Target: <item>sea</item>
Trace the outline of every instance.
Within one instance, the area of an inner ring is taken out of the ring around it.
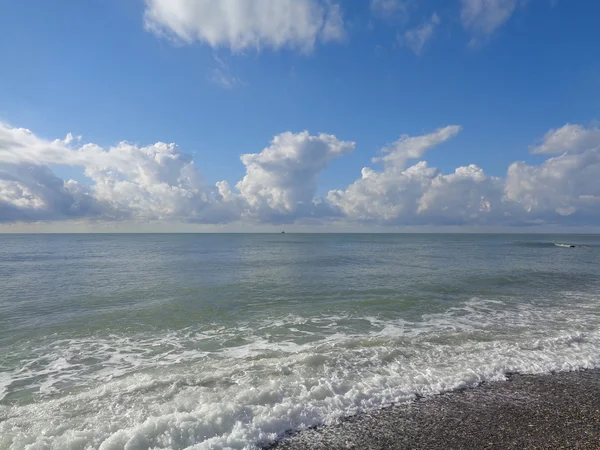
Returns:
[[[396,234],[287,234],[148,234],[0,235],[0,449],[140,450],[157,449],[257,449],[290,432],[317,425],[336,423],[340,418],[504,378],[510,373],[544,373],[600,367],[600,236],[574,235]]]

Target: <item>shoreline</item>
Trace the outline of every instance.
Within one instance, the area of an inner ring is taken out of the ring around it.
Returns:
[[[324,425],[291,433],[272,444],[263,447],[264,450],[354,449],[516,449],[536,448],[600,449],[600,368],[580,371],[530,375],[517,373],[507,375],[507,381],[485,382],[477,386],[419,399],[407,404],[399,404],[378,410],[348,417],[333,425]]]

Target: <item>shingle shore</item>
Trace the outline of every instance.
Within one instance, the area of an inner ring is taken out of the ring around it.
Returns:
[[[398,405],[378,411],[351,417],[336,425],[306,430],[292,435],[267,448],[281,450],[356,449],[580,449],[600,449],[600,370],[577,371],[542,375],[509,375],[508,381],[485,383],[477,387],[423,399],[407,405]]]

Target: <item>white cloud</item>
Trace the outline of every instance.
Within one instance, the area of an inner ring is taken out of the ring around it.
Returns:
[[[475,36],[472,44],[476,44],[479,38],[486,38],[493,34],[496,30],[506,23],[515,11],[517,4],[517,0],[461,0],[462,7],[461,14],[462,25]]]
[[[455,179],[460,182],[460,177],[451,175],[444,177],[437,169],[429,167],[427,163],[423,161],[405,169],[406,164],[409,160],[421,158],[427,150],[452,138],[461,130],[459,126],[448,126],[430,134],[416,137],[403,136],[390,146],[383,149],[385,156],[374,158],[373,162],[383,162],[384,170],[379,172],[367,167],[362,169],[362,176],[345,190],[329,191],[328,199],[331,203],[339,207],[349,219],[389,223],[399,223],[412,224],[420,221],[419,214],[431,211],[432,205],[438,203],[439,194],[431,191],[429,197],[424,196],[427,192]],[[457,168],[457,173],[463,174],[463,170]],[[461,196],[456,200],[461,202]],[[478,172],[476,177],[481,178]]]
[[[506,180],[506,195],[508,199],[517,202],[530,214],[548,218],[558,215],[562,216],[589,217],[600,216],[600,184],[597,180],[600,176],[600,130],[593,128],[587,129],[582,126],[568,124],[561,128],[549,131],[546,135],[544,141],[540,146],[533,148],[533,153],[542,154],[560,154],[562,155],[550,158],[537,167],[520,162],[513,163],[509,168]]]
[[[241,155],[241,161],[246,167],[246,176],[237,184],[235,192],[224,180],[213,186],[206,186],[190,156],[184,153],[174,144],[158,143],[142,147],[125,142],[106,149],[91,143],[71,148],[72,137],[50,141],[36,136],[31,131],[0,124],[0,221],[29,220],[55,220],[82,217],[89,217],[108,220],[129,218],[149,220],[179,220],[208,223],[231,221],[244,217],[261,221],[287,220],[292,221],[300,217],[330,214],[328,206],[314,199],[319,173],[335,158],[352,151],[355,143],[340,141],[334,135],[322,134],[313,136],[306,132],[296,134],[288,132],[275,137],[269,146],[261,152]],[[72,180],[62,181],[52,173],[51,166],[81,167],[91,183],[84,185]]]
[[[382,153],[386,156],[373,158],[373,162],[382,162],[390,167],[402,169],[408,160],[422,157],[425,152],[431,148],[457,135],[461,131],[461,126],[447,126],[427,135],[415,137],[404,135],[394,143],[382,149]]]
[[[600,216],[600,184],[598,180],[600,173],[600,151],[596,149],[581,154],[571,155],[566,154],[549,159],[540,166],[530,166],[522,162],[513,163],[509,168],[506,180],[506,195],[509,200],[516,202],[531,216],[540,218],[546,221],[558,220],[560,216],[572,216],[579,217],[583,220]]]
[[[556,155],[535,166],[518,161],[510,165],[504,178],[490,176],[474,164],[460,167],[446,175],[423,160],[427,151],[448,141],[459,133],[461,127],[449,126],[421,136],[404,136],[383,149],[372,163],[383,165],[381,169],[363,168],[360,177],[345,189],[329,191],[326,199],[316,199],[319,177],[325,167],[335,159],[353,151],[355,145],[329,134],[283,133],[273,138],[269,146],[258,153],[247,153],[240,157],[247,174],[233,187],[224,181],[211,185],[205,183],[191,158],[174,144],[159,143],[143,146],[122,142],[106,149],[69,135],[63,139],[50,140],[42,138],[25,129],[0,124],[0,223],[92,219],[105,222],[151,220],[202,223],[271,223],[313,221],[324,224],[334,221],[349,224],[372,223],[392,225],[455,225],[594,224],[600,219],[600,136],[597,129],[572,124],[548,132],[543,142],[531,151],[535,153]],[[57,166],[80,168],[88,181],[62,180],[52,171]]]
[[[329,191],[328,200],[340,208],[348,220],[389,224],[454,224],[483,224],[524,225],[536,223],[590,224],[600,218],[600,183],[596,182],[600,174],[600,139],[596,130],[568,125],[562,129],[550,131],[541,147],[548,153],[564,153],[560,156],[551,158],[537,166],[519,162],[511,164],[504,179],[486,175],[483,170],[475,165],[457,168],[454,174],[445,175],[421,161],[405,169],[407,161],[422,157],[427,150],[450,139],[459,131],[459,127],[447,127],[427,135],[415,137],[405,136],[385,150],[386,156],[375,158],[373,162],[384,162],[383,172],[366,167],[362,169],[362,176],[344,190]],[[574,130],[578,132],[568,134],[565,130]]]
[[[306,131],[298,134],[284,133],[274,138],[269,146],[259,153],[242,155],[241,160],[246,167],[246,175],[236,186],[249,206],[249,210],[264,220],[275,217],[288,216],[295,217],[300,212],[303,216],[319,214],[325,205],[315,203],[314,198],[317,187],[318,175],[333,159],[353,151],[355,144],[338,140],[335,136],[326,134],[312,136]]]
[[[596,128],[586,129],[583,126],[575,124],[568,124],[558,129],[553,129],[546,133],[541,144],[532,148],[532,153],[537,154],[560,154],[566,152],[577,152],[590,149],[595,148],[600,146],[600,129]]]
[[[74,147],[68,145],[74,141],[69,134],[66,139],[50,141],[37,137],[29,130],[0,125],[0,211],[9,210],[31,220],[80,216],[90,216],[104,218],[121,218],[125,217],[154,218],[186,217],[190,220],[203,220],[203,210],[208,206],[210,194],[205,188],[191,158],[180,151],[176,145],[162,143],[141,147],[124,142],[107,149],[91,144]],[[49,167],[58,165],[80,167],[92,183],[89,187],[72,180],[64,181],[56,178]]]
[[[70,219],[80,217],[94,218],[100,216],[104,208],[90,195],[87,187],[83,186],[72,180],[64,181],[58,178],[46,166],[32,165],[8,164],[0,163],[0,222],[55,220]],[[116,218],[113,213],[112,218]]]
[[[446,175],[438,174],[427,187],[418,202],[419,221],[423,223],[452,224],[458,225],[473,224],[503,224],[507,221],[506,214],[512,209],[503,199],[503,180],[497,177],[490,177],[478,166],[473,164],[457,168],[454,173]]]
[[[145,22],[147,29],[159,35],[172,36],[189,43],[198,41],[214,47],[227,47],[234,51],[268,48],[274,49],[291,48],[310,53],[317,41],[326,42],[340,40],[344,35],[344,23],[339,5],[329,1],[313,0],[146,0]]]
[[[440,17],[434,12],[433,16],[427,21],[416,28],[408,30],[404,33],[402,41],[417,55],[420,55],[425,45],[434,35],[435,29],[440,23]]]

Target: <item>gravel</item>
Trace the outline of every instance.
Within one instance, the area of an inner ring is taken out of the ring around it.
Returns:
[[[474,388],[466,389],[419,400],[409,404],[397,405],[384,409],[347,418],[335,425],[319,427],[302,431],[283,438],[279,442],[264,448],[273,450],[328,449],[600,449],[600,370],[577,371],[542,375],[509,375],[507,381],[486,383]]]

